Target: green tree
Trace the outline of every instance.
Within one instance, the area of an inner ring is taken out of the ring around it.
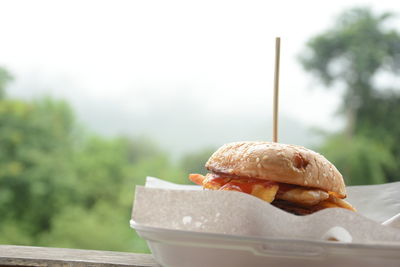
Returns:
[[[64,207],[63,211],[52,218],[52,228],[48,232],[43,234],[39,244],[43,245],[90,249],[100,249],[124,251],[149,252],[145,242],[139,238],[129,226],[135,186],[144,184],[146,176],[155,176],[177,182],[182,182],[182,172],[171,164],[167,157],[150,141],[144,143],[142,138],[135,140],[124,138],[118,138],[110,139],[94,136],[87,139],[77,154],[75,160],[78,180],[75,187],[78,201],[74,200]],[[141,155],[142,150],[148,152]],[[131,154],[137,154],[134,158]]]
[[[356,8],[343,13],[332,28],[310,39],[307,45],[307,49],[299,59],[305,70],[315,75],[328,89],[341,87],[345,89],[340,114],[345,115],[347,124],[344,134],[328,136],[327,141],[320,149],[334,162],[352,184],[377,183],[399,180],[400,166],[393,163],[400,161],[400,146],[397,141],[400,134],[400,123],[397,119],[400,115],[400,96],[398,88],[383,88],[376,81],[377,76],[383,73],[396,74],[400,72],[400,35],[396,30],[390,29],[386,23],[393,15],[389,13],[375,14],[368,8]]]
[[[169,160],[168,155],[155,143],[147,137],[123,137],[105,138],[89,132],[77,122],[73,111],[67,103],[50,98],[42,97],[36,100],[18,100],[2,97],[0,103],[0,243],[26,245],[33,245],[127,251],[148,252],[147,246],[129,226],[135,186],[144,184],[146,176],[155,176],[178,183],[187,182],[187,176],[184,171]],[[7,72],[0,69],[0,89],[4,89],[11,76]]]
[[[5,89],[7,84],[13,79],[9,72],[5,69],[0,67],[0,99],[3,99],[5,96]]]
[[[335,25],[330,29],[310,39],[307,45],[308,50],[304,52],[300,58],[301,63],[305,69],[313,74],[329,88],[336,84],[345,87],[342,110],[347,115],[347,134],[351,136],[359,130],[359,123],[372,120],[371,114],[375,112],[376,102],[383,103],[387,100],[380,97],[382,91],[375,82],[376,76],[384,72],[398,73],[400,69],[399,59],[400,49],[400,35],[396,30],[388,28],[385,22],[392,18],[392,14],[388,13],[377,15],[367,8],[356,8],[345,12],[339,17]],[[399,97],[397,92],[394,97]]]
[[[142,160],[149,159],[162,155],[166,156],[165,152],[161,150],[158,144],[157,144],[152,140],[148,137],[144,136],[138,136],[133,138],[131,137],[125,137],[124,139],[126,143],[126,145],[128,149],[127,154],[128,152],[128,159],[130,163],[136,163]]]
[[[207,149],[202,149],[198,151],[190,153],[182,157],[180,164],[181,168],[185,171],[186,174],[195,173],[204,174],[208,172],[205,168],[205,164],[210,157],[215,151],[215,148],[205,148]]]
[[[348,138],[342,134],[330,136],[327,140],[318,150],[327,158],[334,163],[337,168],[344,174],[344,178],[347,185],[379,184],[386,182],[386,170],[393,170],[396,166],[396,162],[390,150],[381,142],[373,140],[364,136],[357,136],[351,139]]]
[[[50,229],[50,220],[68,200],[65,195],[70,195],[71,185],[74,175],[72,161],[75,137],[74,132],[74,119],[70,109],[65,103],[47,99],[29,102],[15,100],[1,99],[0,104],[0,203],[0,240],[8,235],[7,222],[16,225],[24,235],[29,236],[34,240],[42,232]]]

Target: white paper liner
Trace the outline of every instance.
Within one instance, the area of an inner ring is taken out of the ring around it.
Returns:
[[[234,235],[313,240],[334,240],[343,242],[364,243],[400,243],[400,229],[382,225],[381,223],[400,213],[400,183],[396,183],[372,186],[364,186],[348,187],[348,201],[358,209],[358,213],[338,208],[326,209],[307,216],[296,216],[283,211],[264,201],[250,195],[232,191],[205,191],[197,186],[178,185],[155,178],[148,177],[145,187],[137,185],[132,218],[138,224],[154,227],[190,231],[227,234]]]

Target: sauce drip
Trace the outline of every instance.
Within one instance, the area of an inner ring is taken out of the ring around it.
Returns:
[[[209,183],[213,186],[219,186],[219,190],[230,190],[243,192],[249,194],[251,194],[255,185],[260,185],[266,188],[273,186],[278,184],[278,183],[271,181],[259,179],[251,178],[246,178],[242,177],[238,178],[234,177],[228,177],[217,174],[208,174],[206,178],[205,185]]]

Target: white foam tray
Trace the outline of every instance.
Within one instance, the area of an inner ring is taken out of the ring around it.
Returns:
[[[227,266],[232,267],[255,266],[305,266],[309,267],[320,266],[341,266],[361,266],[365,267],[376,266],[400,266],[400,245],[387,244],[357,244],[320,241],[260,238],[188,231],[157,228],[138,224],[131,220],[130,224],[142,238],[146,240],[156,261],[162,266],[170,267],[220,267]]]

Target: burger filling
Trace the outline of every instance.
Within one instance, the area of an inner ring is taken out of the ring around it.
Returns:
[[[203,186],[203,188],[211,190],[222,190],[237,191],[249,194],[268,202],[282,209],[295,214],[303,215],[312,213],[322,209],[336,207],[348,209],[354,211],[355,210],[350,204],[336,196],[334,192],[329,192],[319,189],[281,183],[266,180],[243,177],[223,175],[222,174],[209,173],[205,176],[198,174],[190,174],[189,179],[195,183]]]

